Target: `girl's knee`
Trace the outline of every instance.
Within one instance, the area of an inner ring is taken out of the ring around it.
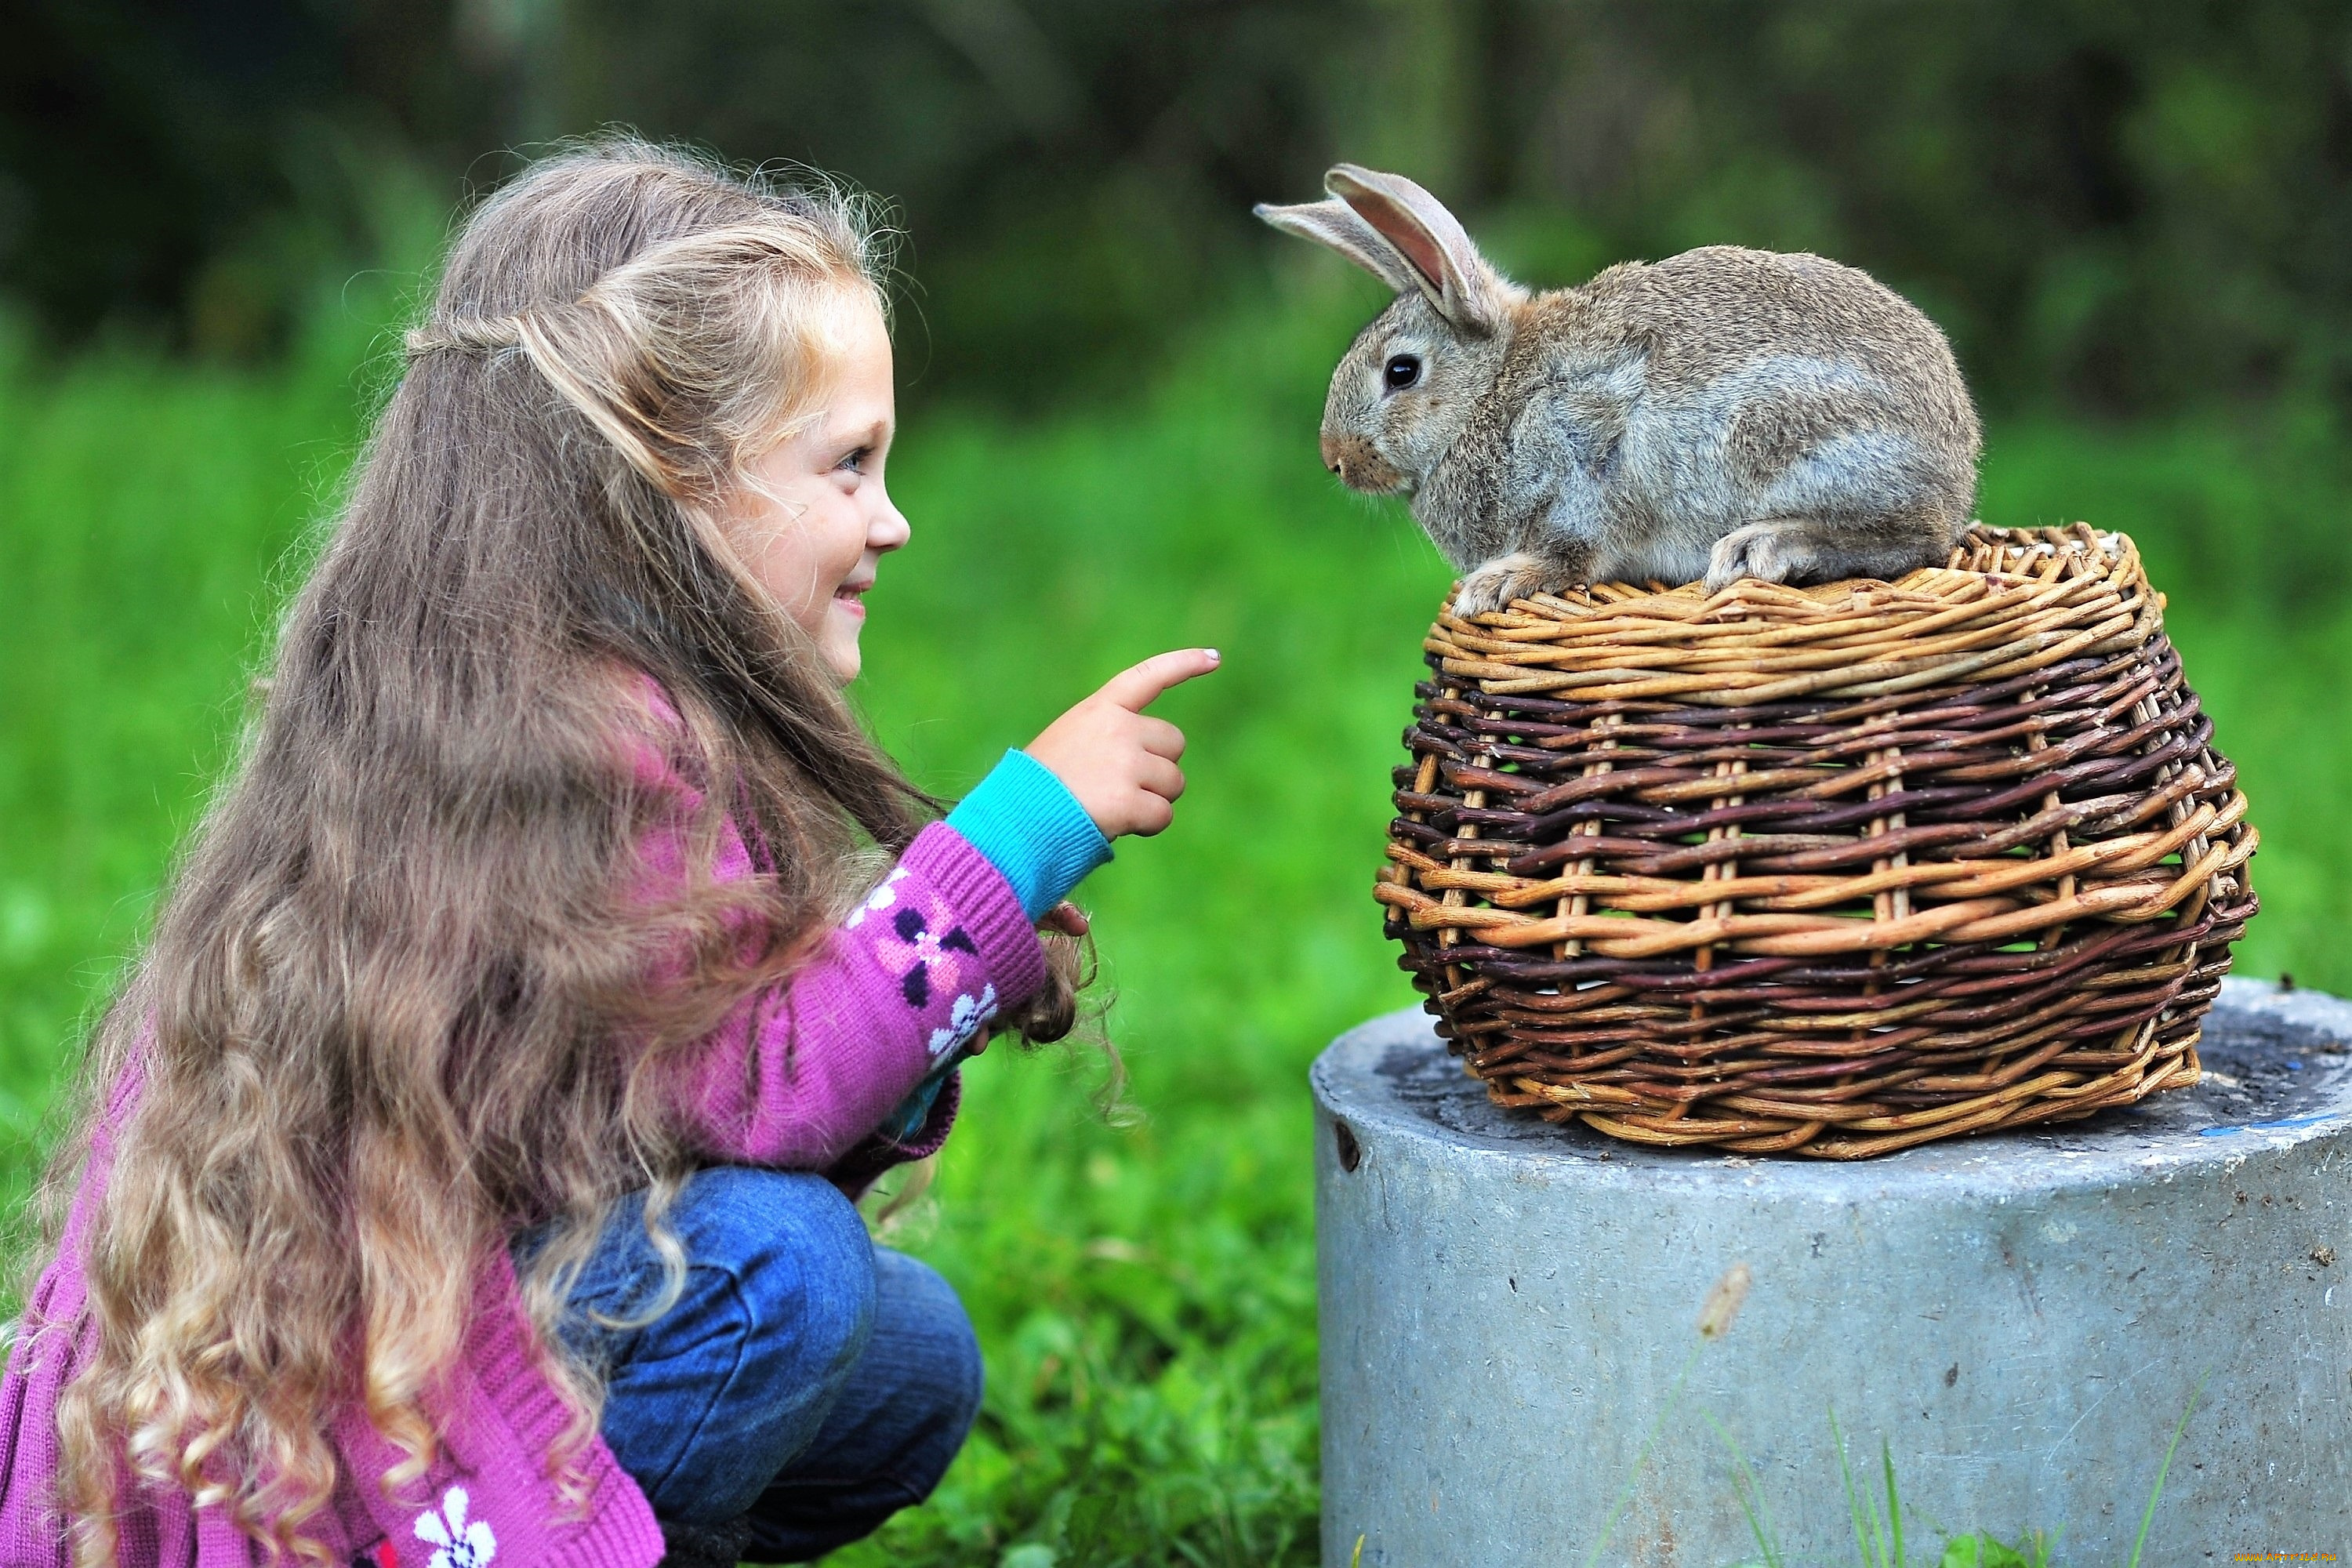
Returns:
[[[788,1358],[801,1374],[820,1376],[847,1369],[872,1330],[877,1289],[875,1254],[862,1220],[851,1202],[829,1183],[813,1173],[715,1166],[695,1173],[671,1209],[670,1225],[684,1247],[690,1268],[725,1277],[740,1304],[745,1336],[761,1347],[750,1352],[763,1359]]]
[[[813,1174],[713,1167],[691,1177],[660,1221],[686,1253],[686,1281],[667,1306],[615,1339],[602,1426],[607,1443],[664,1518],[714,1523],[742,1514],[775,1475],[814,1439],[863,1353],[876,1321],[875,1254],[856,1210],[837,1190]],[[665,1273],[639,1220],[619,1262],[637,1279]]]
[[[984,1390],[982,1358],[972,1323],[954,1289],[929,1266],[893,1250],[877,1251],[877,1310],[894,1353],[911,1363],[901,1373],[928,1409],[910,1413],[912,1468],[929,1473],[908,1476],[919,1495],[927,1494],[960,1447],[979,1412]]]

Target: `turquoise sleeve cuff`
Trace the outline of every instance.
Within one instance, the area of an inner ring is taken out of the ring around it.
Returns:
[[[1025,752],[1009,749],[996,767],[951,811],[946,822],[994,866],[1014,890],[1030,921],[1035,921],[1068,894],[1087,874],[1112,858],[1112,848],[1085,810],[1054,773]]]
[[[950,1074],[955,1071],[965,1053],[960,1049],[947,1061],[941,1063],[903,1100],[877,1131],[879,1135],[893,1144],[904,1145],[913,1142],[928,1122],[940,1092]]]

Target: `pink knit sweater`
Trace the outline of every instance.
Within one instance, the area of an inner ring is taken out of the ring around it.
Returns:
[[[1043,983],[1044,953],[1013,889],[992,864],[950,827],[927,827],[882,882],[789,984],[751,998],[690,1059],[681,1098],[710,1162],[823,1171],[853,1190],[887,1165],[932,1152],[944,1138],[957,1101],[952,1079],[913,1142],[884,1146],[872,1132],[940,1059]],[[645,1497],[599,1439],[585,1457],[585,1508],[567,1508],[548,1468],[568,1413],[537,1367],[534,1339],[505,1249],[480,1262],[476,1312],[455,1379],[435,1412],[445,1439],[441,1459],[422,1481],[388,1497],[380,1480],[401,1458],[356,1408],[335,1429],[345,1476],[333,1507],[309,1527],[343,1562],[359,1555],[415,1567],[648,1568],[663,1556],[663,1541]],[[55,1406],[76,1365],[76,1329],[85,1297],[82,1249],[121,1129],[139,1099],[135,1069],[113,1088],[56,1258],[37,1281],[0,1386],[0,1568],[66,1568],[70,1552],[52,1500],[59,1457]],[[132,1492],[119,1523],[124,1568],[244,1565],[263,1558],[217,1506],[195,1509],[182,1492]],[[751,858],[730,823],[712,873],[722,879],[750,874]],[[655,872],[683,873],[676,849],[651,857]]]

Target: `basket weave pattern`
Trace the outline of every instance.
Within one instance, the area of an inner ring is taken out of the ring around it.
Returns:
[[[2217,751],[2129,539],[2074,529],[1973,531],[1948,563],[1900,580],[1797,589],[1745,580],[1717,594],[1606,584],[1433,627],[1378,895],[1441,1029],[1498,1102],[1643,1142],[1858,1159],[1945,1136],[2081,1116],[2197,1081],[2199,1026],[2256,903],[2243,868],[2258,843],[2231,766]]]

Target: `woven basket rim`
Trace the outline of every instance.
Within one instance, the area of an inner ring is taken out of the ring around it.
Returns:
[[[2064,528],[2007,530],[1975,524],[1946,564],[1921,568],[1890,583],[1861,578],[1803,588],[1742,579],[1710,595],[1700,585],[1603,584],[1516,601],[1511,607],[1465,619],[1453,614],[1451,595],[1423,644],[1444,675],[1474,682],[1487,695],[1539,694],[1570,700],[1643,700],[1733,707],[1823,696],[1875,697],[1960,681],[1991,682],[2083,656],[2143,646],[2161,631],[2163,597],[2151,590],[2130,536],[2078,523]]]

